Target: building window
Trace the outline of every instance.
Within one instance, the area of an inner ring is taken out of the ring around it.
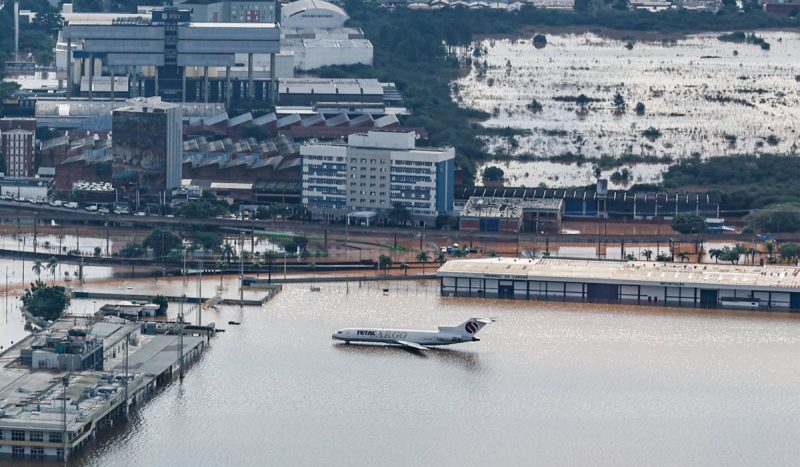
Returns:
[[[19,447],[15,446],[13,447],[12,448],[12,457],[17,458],[23,458],[25,453],[25,448],[23,447]]]
[[[62,449],[57,449],[56,452],[56,456],[58,460],[63,460],[64,456],[64,450]]]
[[[63,441],[63,434],[59,432],[50,432],[48,438],[50,443],[62,443]]]
[[[38,442],[42,442],[44,440],[44,436],[43,432],[39,431],[31,431],[30,434],[30,441]]]
[[[11,439],[14,441],[24,441],[25,439],[25,432],[21,430],[12,430]]]
[[[31,448],[30,453],[31,457],[34,459],[40,459],[44,458],[44,449],[40,447],[36,447],[38,448]]]

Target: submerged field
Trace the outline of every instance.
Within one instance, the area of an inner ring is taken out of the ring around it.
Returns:
[[[634,183],[658,181],[667,163],[691,156],[712,157],[740,154],[769,153],[793,154],[797,152],[796,122],[800,116],[800,33],[760,32],[756,34],[770,44],[768,51],[756,44],[719,41],[716,34],[693,35],[677,40],[646,42],[610,39],[591,34],[548,35],[546,47],[534,48],[531,39],[488,39],[475,43],[470,55],[473,63],[470,73],[453,84],[453,98],[462,106],[492,113],[485,127],[520,129],[525,134],[487,137],[491,152],[503,158],[547,159],[555,156],[582,155],[591,160],[577,169],[564,164],[563,174],[554,174],[535,160],[508,164],[504,169],[511,184],[531,186],[543,183],[549,186],[565,186],[593,178],[591,159],[607,156],[631,155],[659,159],[658,167],[644,168],[633,162],[603,173],[607,176],[624,166],[632,174],[611,184],[618,186]],[[645,111],[635,111],[641,101]]]

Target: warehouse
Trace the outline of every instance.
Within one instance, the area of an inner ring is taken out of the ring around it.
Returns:
[[[536,300],[554,300],[611,303],[620,303],[757,310],[800,311],[800,268],[793,266],[760,266],[668,263],[639,261],[602,261],[549,258],[530,259],[524,258],[488,258],[447,261],[437,272],[440,282],[441,294],[447,296],[466,296]]]

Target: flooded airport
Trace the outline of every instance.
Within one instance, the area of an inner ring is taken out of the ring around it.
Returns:
[[[263,308],[230,306],[203,311],[203,320],[224,328],[182,383],[172,382],[134,412],[127,426],[115,426],[69,464],[90,466],[143,465],[419,465],[565,465],[795,465],[800,453],[796,440],[800,430],[800,363],[800,315],[594,305],[573,303],[504,301],[439,297],[438,282],[397,281],[388,283],[319,283],[289,285]],[[481,341],[423,352],[383,346],[334,343],[330,335],[339,328],[358,326],[424,329],[461,322],[472,316],[497,316],[497,321],[480,332]],[[128,287],[178,294],[195,289],[190,280],[133,280]],[[225,293],[235,293],[235,278],[224,279]],[[74,300],[73,310],[91,309],[85,300]],[[202,286],[209,291],[220,283],[209,276]],[[178,304],[170,305],[170,316],[177,314]],[[187,319],[197,319],[193,311],[187,308]],[[19,326],[17,319],[4,326]]]

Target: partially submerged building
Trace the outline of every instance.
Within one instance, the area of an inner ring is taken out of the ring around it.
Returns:
[[[795,266],[755,266],[739,265],[671,263],[643,261],[609,261],[550,258],[485,258],[447,261],[438,271],[442,295],[485,297],[532,300],[551,300],[681,306],[711,308],[729,308],[782,311],[800,311],[800,269]]]

